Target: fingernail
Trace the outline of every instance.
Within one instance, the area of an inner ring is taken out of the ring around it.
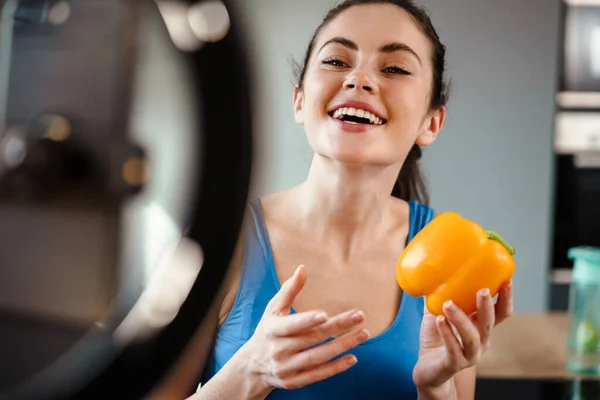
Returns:
[[[352,366],[356,364],[357,362],[357,358],[355,356],[351,356],[346,360],[347,364],[347,365]]]
[[[437,317],[437,322],[442,323],[446,322],[445,321],[445,317],[442,315],[441,315]]]
[[[351,320],[355,323],[359,323],[363,321],[364,317],[363,313],[359,311],[357,311],[351,315]]]
[[[369,337],[368,331],[364,330],[362,330],[358,333],[357,338],[359,342],[363,342],[367,340]]]
[[[321,312],[319,313],[317,313],[314,318],[315,318],[316,321],[320,323],[325,322],[327,319],[327,315],[325,313]]]
[[[444,303],[444,308],[449,309],[447,310],[452,310],[454,306],[454,302],[453,304],[452,300],[449,300]]]
[[[480,291],[480,295],[482,299],[484,299],[490,295],[490,293],[489,289],[485,288]]]

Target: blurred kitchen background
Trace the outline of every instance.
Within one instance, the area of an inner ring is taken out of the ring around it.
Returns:
[[[581,162],[579,152],[600,147],[600,7],[592,1],[532,0],[423,0],[443,42],[447,45],[448,75],[453,84],[447,121],[437,141],[424,150],[424,167],[430,186],[433,206],[439,211],[454,210],[500,233],[516,248],[517,271],[514,278],[516,311],[539,311],[565,308],[571,263],[566,256],[568,247],[581,244],[600,245],[600,163],[594,153]],[[302,128],[294,122],[292,109],[293,59],[301,61],[310,37],[328,9],[337,2],[333,0],[282,1],[278,0],[236,0],[244,20],[254,76],[257,147],[253,194],[262,195],[297,184],[305,178],[312,154]],[[567,9],[571,19],[565,24]]]

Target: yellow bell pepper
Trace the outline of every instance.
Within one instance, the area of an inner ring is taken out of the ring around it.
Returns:
[[[510,280],[515,271],[514,250],[500,235],[492,231],[487,231],[477,224],[453,212],[446,212],[438,215],[411,240],[398,259],[396,267],[397,282],[403,291],[414,297],[425,296],[427,309],[434,315],[443,315],[442,306],[447,300],[451,300],[468,315],[476,311],[476,294],[481,289],[488,288],[492,296],[496,295],[504,283]]]

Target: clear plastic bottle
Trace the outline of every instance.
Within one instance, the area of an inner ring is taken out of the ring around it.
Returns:
[[[573,276],[569,296],[569,321],[568,346],[566,367],[569,372],[577,374],[596,375],[600,376],[600,248],[586,247],[577,247],[569,250],[568,257],[574,260]]]

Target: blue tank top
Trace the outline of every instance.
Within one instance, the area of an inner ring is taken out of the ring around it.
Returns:
[[[387,330],[350,350],[358,359],[358,363],[346,371],[322,381],[294,390],[274,389],[266,399],[272,400],[363,399],[417,399],[417,392],[412,377],[412,372],[418,357],[420,327],[423,314],[424,303],[423,298],[415,298],[403,293],[399,309],[395,319]],[[206,366],[200,386],[216,374],[253,334],[269,301],[280,290],[280,283],[276,271],[268,235],[259,198],[252,198],[249,203],[248,216],[243,233],[242,273],[237,294],[228,317],[217,332],[214,346]],[[408,203],[410,208],[410,223],[408,242],[433,218],[435,212],[429,207],[413,201]]]

